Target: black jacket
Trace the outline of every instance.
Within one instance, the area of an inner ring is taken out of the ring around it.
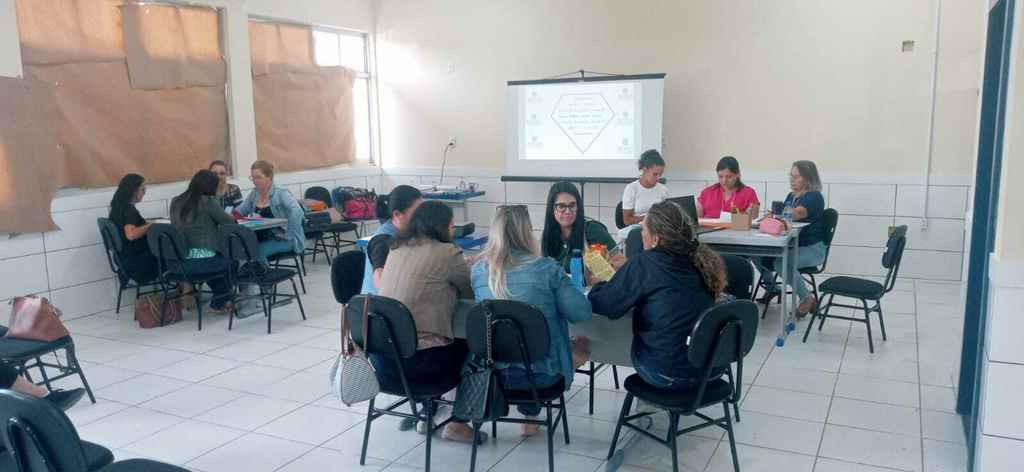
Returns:
[[[634,308],[632,354],[633,361],[656,373],[678,379],[700,377],[701,372],[690,367],[687,357],[687,339],[701,313],[715,303],[700,274],[688,258],[678,258],[665,251],[656,248],[643,252],[628,261],[609,282],[596,284],[588,294],[594,313],[616,319],[621,317]]]

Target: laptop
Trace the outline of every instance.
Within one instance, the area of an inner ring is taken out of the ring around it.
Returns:
[[[696,208],[695,199],[693,195],[667,198],[667,200],[677,204],[690,218],[697,226],[697,235],[718,231],[723,228],[717,228],[700,226]]]

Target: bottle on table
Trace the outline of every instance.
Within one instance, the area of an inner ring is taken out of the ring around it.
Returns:
[[[782,216],[787,225],[791,226],[793,222],[793,211],[791,206],[787,204],[784,208]]]

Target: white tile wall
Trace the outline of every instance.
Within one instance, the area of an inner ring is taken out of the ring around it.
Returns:
[[[965,186],[931,186],[929,195],[928,212],[929,217],[941,218],[964,219],[966,211],[969,187]],[[896,215],[902,216],[924,217],[925,186],[921,185],[900,185],[897,192]]]
[[[990,436],[982,436],[977,453],[978,460],[975,465],[975,470],[987,472],[1015,472],[1019,470],[1021,457],[1024,457],[1024,441]]]
[[[1024,365],[1009,364],[990,362],[987,381],[984,390],[984,400],[987,411],[992,412],[983,418],[982,430],[985,434],[1024,440],[1024,409],[1020,409],[1019,392],[1024,391]]]
[[[46,257],[49,276],[49,288],[53,289],[67,287],[84,283],[92,282],[111,277],[110,268],[103,245],[100,244],[57,251],[47,252]]]
[[[116,293],[114,279],[110,278],[102,280],[70,287],[52,290],[49,295],[53,304],[62,310],[65,318],[71,319],[113,309],[116,301]],[[125,291],[122,307],[133,301],[134,291]],[[130,317],[131,310],[129,308],[128,312]]]
[[[988,318],[990,330],[986,336],[990,360],[1003,362],[1024,364],[1024,346],[1019,339],[1020,333],[1024,332],[1024,317],[1020,316],[1020,307],[1024,306],[1024,288],[994,287],[992,292]]]
[[[53,220],[61,230],[43,233],[47,251],[51,251],[96,244],[101,244],[101,240],[96,222],[97,218],[106,217],[110,213],[105,203],[103,207],[75,210],[53,214]],[[140,211],[144,216],[149,217],[148,213],[144,213]]]
[[[963,251],[965,237],[964,220],[929,218],[927,230],[922,230],[923,220],[919,218],[905,217],[898,217],[894,219],[896,225],[908,225],[908,233],[907,248],[914,250],[930,250],[954,252],[959,253]]]
[[[961,274],[961,265],[963,261],[961,253],[928,251],[906,250],[903,259],[899,275],[901,277],[925,279],[933,279],[955,281],[960,280]]]
[[[0,260],[27,255],[41,253],[44,251],[43,244],[43,235],[39,233],[28,234],[15,236],[4,235],[0,237]]]
[[[893,222],[892,217],[878,216],[865,216],[849,214],[840,214],[833,246],[857,246],[881,248],[885,246],[888,228]]]
[[[38,254],[10,259],[0,262],[0,280],[4,281],[0,285],[0,300],[5,300],[17,296],[28,294],[39,293],[48,291],[48,286],[46,272],[46,258],[44,254]]]
[[[889,216],[894,214],[894,204],[896,197],[896,185],[834,184],[828,185],[829,193],[827,202],[829,207],[836,208],[841,214]]]

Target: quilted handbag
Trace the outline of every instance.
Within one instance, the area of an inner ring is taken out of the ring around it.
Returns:
[[[788,229],[785,221],[774,217],[766,217],[761,222],[759,228],[760,232],[778,236],[784,234]]]
[[[380,392],[380,386],[373,367],[366,356],[365,352],[349,339],[349,328],[343,306],[341,332],[342,352],[337,358],[330,372],[331,390],[345,405],[349,406],[367,401],[375,397]],[[369,296],[364,297],[362,324],[362,338],[365,345],[367,341],[368,327],[368,312]]]
[[[492,356],[491,321],[492,315],[490,305],[485,302],[484,307],[487,329],[486,346],[487,354],[485,359],[475,359],[467,364],[463,371],[461,380],[456,390],[456,398],[453,413],[453,417],[476,423],[481,423],[495,420],[508,414],[509,408],[498,378],[498,372],[495,368]]]

